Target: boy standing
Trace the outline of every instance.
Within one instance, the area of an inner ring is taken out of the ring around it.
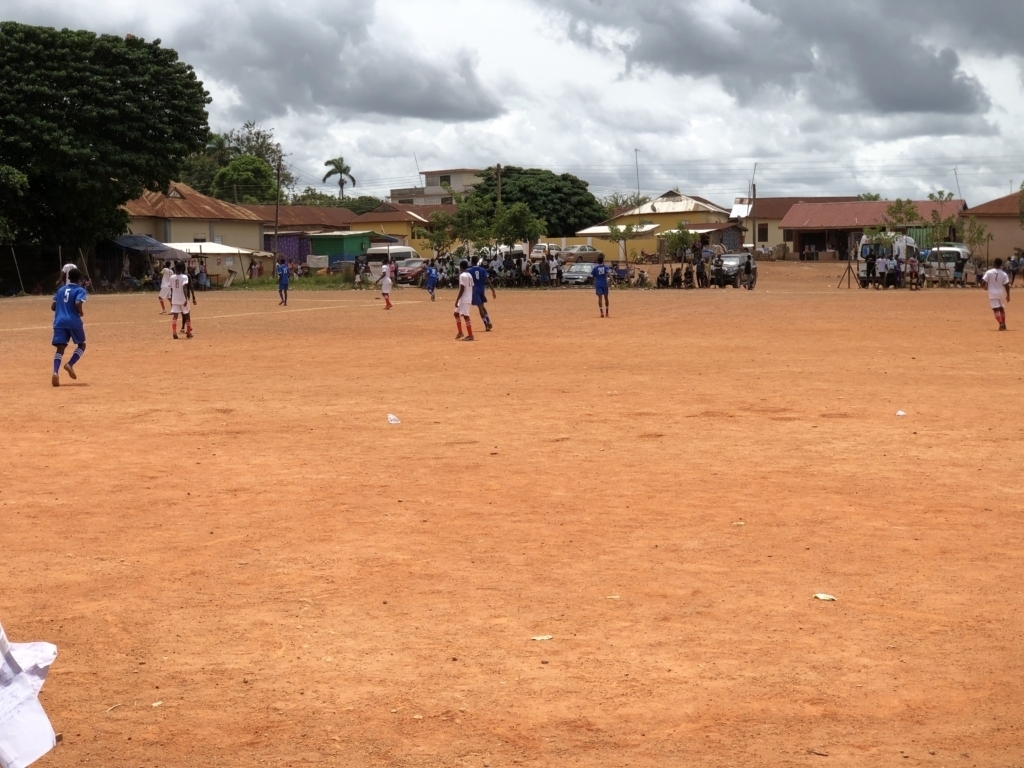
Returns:
[[[163,269],[161,271],[161,286],[158,296],[161,308],[161,314],[167,314],[166,308],[164,303],[165,299],[171,300],[170,280],[174,273],[171,267],[171,261],[165,261]]]
[[[1003,261],[997,257],[994,261],[994,267],[986,272],[982,278],[987,288],[990,304],[1000,331],[1006,331],[1006,316],[1004,304],[1009,302],[1010,295],[1009,278],[1002,268]]]
[[[469,271],[469,263],[464,259],[460,262],[459,291],[455,305],[455,316],[458,332],[456,340],[474,341],[470,314],[474,289],[474,277]],[[466,333],[464,336],[462,325],[464,319],[466,324]]]
[[[172,338],[178,339],[177,328],[178,315],[182,314],[182,325],[186,332],[186,338],[190,340],[193,336],[190,314],[191,307],[190,298],[195,302],[195,295],[182,262],[178,262],[175,266],[175,274],[169,279],[171,298],[172,326]]]
[[[390,301],[390,294],[392,286],[391,270],[389,264],[389,257],[384,256],[382,264],[381,273],[375,283],[380,283],[381,287],[382,295],[385,301],[385,310],[389,310],[393,307]]]
[[[486,288],[490,287],[492,294],[492,298],[496,299],[496,293],[493,286],[490,282],[488,270],[480,264],[480,257],[474,256],[472,260],[474,265],[467,270],[473,277],[474,285],[472,299],[472,304],[477,306],[487,332],[491,331],[493,327],[486,308]]]
[[[281,257],[275,268],[275,271],[278,278],[279,302],[279,306],[287,306],[287,300],[290,274],[285,258]]]
[[[438,279],[438,271],[435,266],[435,262],[431,259],[426,271],[426,289],[432,301],[436,300],[435,292]]]
[[[610,269],[604,263],[604,254],[598,255],[598,263],[593,267],[591,272],[593,279],[599,307],[600,315],[603,318],[608,317],[610,310],[608,302],[609,298],[608,280]]]
[[[51,305],[54,316],[52,345],[57,349],[53,361],[52,385],[56,387],[60,385],[59,372],[63,356],[69,341],[75,341],[76,348],[69,362],[64,365],[64,369],[72,379],[77,379],[74,367],[84,354],[86,347],[86,340],[83,321],[85,303],[87,294],[80,284],[82,276],[78,268],[72,267],[67,274],[68,283],[58,288]]]

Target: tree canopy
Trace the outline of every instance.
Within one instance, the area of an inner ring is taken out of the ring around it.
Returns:
[[[557,175],[546,169],[526,169],[510,166],[501,169],[501,201],[508,206],[518,203],[525,203],[534,217],[546,221],[548,237],[570,237],[581,229],[599,223],[607,218],[607,211],[601,203],[589,190],[587,182],[570,174]],[[479,175],[483,181],[475,187],[472,197],[480,196],[489,199],[493,204],[497,202],[497,171],[493,167],[482,171]]]
[[[351,168],[345,161],[343,157],[340,156],[327,161],[323,164],[330,170],[324,175],[322,182],[326,183],[331,177],[338,175],[339,198],[344,200],[344,189],[347,182],[350,182],[353,187],[356,186],[356,181],[351,172]]]
[[[275,178],[280,163],[282,189],[291,189],[298,181],[283,162],[284,154],[280,143],[274,140],[274,129],[265,129],[254,121],[248,121],[240,128],[232,129],[224,133],[211,133],[204,147],[185,158],[178,175],[178,179],[200,192],[227,200],[233,200],[233,190],[224,193],[223,187],[215,187],[214,180],[220,170],[224,169],[236,159],[244,156],[257,158],[270,167]]]
[[[178,173],[186,156],[203,148],[209,134],[206,107],[210,99],[191,67],[180,61],[175,51],[133,36],[122,37],[1,22],[0,31],[0,166],[8,166],[25,178],[18,195],[0,188],[11,237],[21,242],[90,246],[99,240],[124,233],[128,216],[121,206],[148,190],[165,190]]]
[[[238,203],[267,203],[274,202],[277,194],[275,172],[263,159],[250,155],[240,155],[218,171],[214,177],[212,187],[213,195],[218,198]]]

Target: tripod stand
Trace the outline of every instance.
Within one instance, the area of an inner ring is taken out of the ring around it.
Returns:
[[[853,265],[855,261],[852,255],[847,259],[847,266],[837,285],[837,288],[841,288],[844,280],[846,280],[848,289],[852,288],[852,280],[857,280],[859,287],[862,287],[859,276],[859,271],[855,271]]]

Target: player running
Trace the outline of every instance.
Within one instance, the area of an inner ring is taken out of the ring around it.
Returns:
[[[985,273],[982,279],[987,288],[990,305],[993,311],[995,318],[999,325],[998,331],[1006,331],[1006,314],[1004,304],[1009,302],[1010,298],[1009,278],[1002,268],[1003,260],[997,257],[993,262],[994,266]]]
[[[171,299],[170,280],[174,273],[171,267],[171,261],[165,261],[163,269],[161,271],[161,286],[158,296],[161,308],[161,314],[167,314],[167,309],[164,302]]]
[[[469,263],[464,259],[460,262],[459,291],[455,305],[455,316],[458,332],[456,340],[474,341],[470,315],[474,286],[474,277],[469,271]],[[466,324],[466,333],[464,336],[462,324],[463,319]]]
[[[278,278],[278,287],[280,300],[278,306],[287,306],[288,291],[289,285],[289,270],[284,257],[281,257],[275,268],[275,271]]]
[[[385,301],[385,310],[390,310],[393,306],[390,301],[390,295],[392,284],[391,270],[389,264],[389,257],[384,255],[380,275],[374,284],[380,283],[382,295]]]
[[[80,285],[82,278],[81,272],[73,266],[66,274],[70,282],[58,288],[51,305],[54,315],[52,344],[56,349],[53,363],[52,384],[55,388],[60,385],[59,372],[63,356],[69,341],[75,341],[76,348],[69,362],[64,365],[64,369],[72,379],[77,379],[74,367],[84,354],[86,347],[86,340],[83,321],[84,313],[84,304],[87,298],[87,292]]]
[[[480,265],[480,259],[477,255],[472,258],[472,265],[468,270],[474,281],[472,304],[478,307],[481,318],[485,326],[485,331],[490,332],[493,327],[486,308],[486,289],[490,287],[493,299],[496,299],[496,292],[490,281],[489,273],[486,267]]]
[[[426,271],[426,289],[432,301],[436,300],[435,292],[438,279],[438,271],[433,260],[431,260]]]
[[[182,314],[182,325],[185,331],[187,340],[193,338],[193,332],[190,315],[192,302],[197,303],[193,288],[185,271],[185,265],[179,261],[175,266],[175,273],[169,280],[171,299],[172,325],[172,337],[178,340],[178,315]]]
[[[593,267],[591,272],[593,279],[600,312],[602,318],[609,316],[610,309],[608,304],[609,298],[609,286],[608,281],[611,270],[608,266],[604,264],[604,254],[598,255],[598,263]]]

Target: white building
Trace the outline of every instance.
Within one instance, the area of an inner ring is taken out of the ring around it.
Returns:
[[[465,195],[481,182],[478,169],[450,169],[422,172],[425,183],[423,187],[396,189],[390,191],[389,202],[394,204],[413,205],[450,205],[454,203],[452,192]],[[445,188],[450,187],[451,191]]]

